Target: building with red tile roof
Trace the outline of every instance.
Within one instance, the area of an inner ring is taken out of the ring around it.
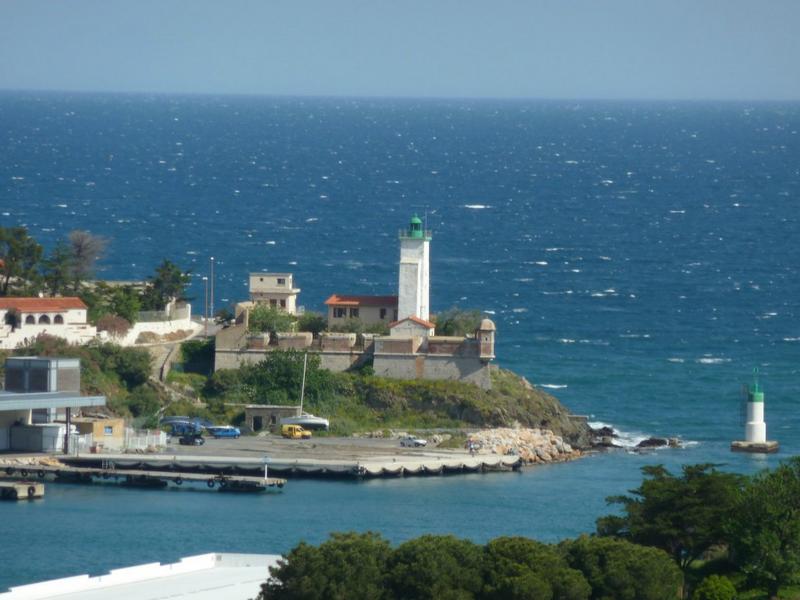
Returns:
[[[333,294],[324,302],[328,309],[328,323],[329,327],[342,323],[349,319],[357,318],[367,325],[383,323],[388,324],[396,320],[398,315],[398,296],[394,295],[375,296],[367,295],[355,295]]]
[[[0,302],[0,348],[13,348],[26,340],[30,340],[43,333],[64,338],[74,343],[84,343],[97,335],[96,328],[87,322],[87,306],[79,297],[55,297],[51,298],[29,297],[1,297]]]

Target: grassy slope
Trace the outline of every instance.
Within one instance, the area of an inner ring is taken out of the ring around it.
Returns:
[[[453,381],[397,380],[356,373],[332,373],[325,371],[319,376],[308,376],[318,385],[306,387],[305,407],[308,411],[331,419],[332,433],[342,435],[360,432],[390,429],[459,429],[518,425],[548,428],[580,447],[588,444],[588,429],[585,424],[568,418],[569,412],[556,398],[530,385],[526,380],[507,370],[494,369],[492,373],[493,389],[486,391],[471,384]],[[207,385],[206,375],[213,371],[213,351],[197,343],[182,345],[182,373],[172,372],[167,380],[180,387],[182,391],[203,401],[204,407],[181,402],[169,407],[168,413],[179,411],[218,420],[235,420],[243,418],[241,403],[263,403],[294,404],[299,401],[299,380],[282,378],[283,370],[263,371],[260,385],[237,371],[229,371],[220,380],[226,382],[223,387]]]
[[[533,387],[522,378],[507,370],[494,370],[493,375],[493,390],[485,391],[471,384],[451,381],[406,381],[351,374],[340,374],[337,378],[337,394],[329,401],[309,401],[309,409],[331,418],[334,429],[340,433],[387,428],[462,428],[509,426],[517,423],[523,426],[548,428],[574,442],[585,442],[586,427],[567,418],[570,412],[555,398]]]

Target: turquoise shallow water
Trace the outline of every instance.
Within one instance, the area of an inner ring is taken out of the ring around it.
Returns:
[[[44,503],[0,506],[0,535],[18,535],[31,540],[22,550],[0,545],[0,585],[177,557],[206,549],[282,552],[301,539],[319,540],[332,530],[374,527],[395,541],[433,530],[483,539],[512,531],[551,540],[589,530],[605,509],[603,498],[638,485],[640,466],[653,463],[718,462],[745,473],[776,462],[729,454],[728,442],[742,436],[738,389],[757,365],[766,391],[769,434],[781,442],[784,457],[798,452],[800,367],[800,205],[800,108],[797,104],[603,103],[114,96],[2,93],[0,97],[0,225],[24,225],[49,248],[70,229],[83,228],[110,238],[109,252],[98,267],[103,278],[145,278],[164,256],[194,271],[193,295],[202,299],[201,277],[208,273],[208,256],[216,256],[217,307],[245,297],[249,270],[293,271],[305,307],[319,310],[330,293],[392,294],[397,284],[397,233],[414,211],[425,215],[434,234],[431,250],[431,302],[434,312],[455,305],[489,310],[498,327],[497,361],[556,394],[572,410],[635,435],[678,435],[693,443],[688,449],[640,456],[604,456],[519,474],[377,481],[364,483],[293,481],[280,496],[252,498],[193,493],[50,486]]]

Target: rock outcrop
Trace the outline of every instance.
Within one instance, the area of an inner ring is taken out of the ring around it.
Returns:
[[[471,442],[475,454],[517,455],[528,464],[559,462],[575,459],[582,455],[581,451],[574,448],[561,437],[546,429],[534,428],[495,428],[483,430],[470,434],[467,444],[468,450]]]

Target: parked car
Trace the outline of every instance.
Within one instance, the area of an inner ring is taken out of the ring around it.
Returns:
[[[311,432],[298,425],[288,424],[290,425],[282,425],[281,429],[281,433],[282,437],[292,439],[307,439],[311,438]]]
[[[413,436],[409,435],[402,438],[401,437],[400,444],[403,447],[423,447],[427,445],[427,440]]]
[[[240,430],[238,428],[231,426],[210,426],[212,427],[205,427],[209,434],[216,438],[239,438],[241,434]]]
[[[174,421],[164,424],[164,427],[168,428],[171,435],[175,436],[188,435],[201,432],[202,428],[199,424],[193,422],[183,421]]]
[[[179,445],[189,445],[196,446],[203,445],[205,441],[201,433],[191,433],[182,435],[179,439]]]

